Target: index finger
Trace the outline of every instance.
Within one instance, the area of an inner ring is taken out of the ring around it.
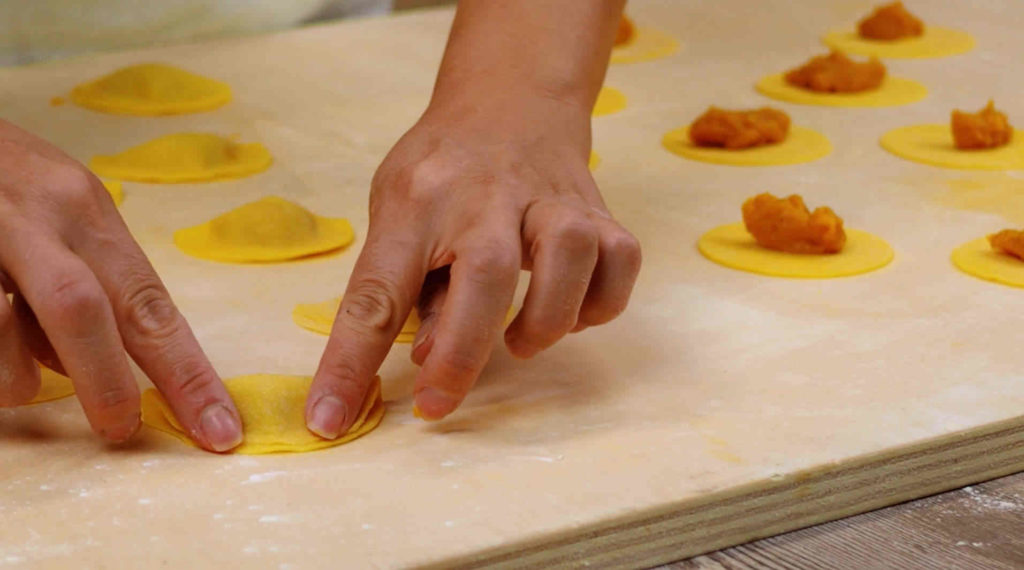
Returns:
[[[243,438],[240,416],[224,386],[200,346],[188,324],[143,252],[129,235],[127,229],[121,226],[116,230],[93,230],[92,237],[81,239],[80,255],[91,267],[111,301],[117,323],[125,348],[164,396],[176,417],[194,441],[207,450],[223,452],[238,446]]]
[[[390,232],[377,226],[370,233],[357,261],[340,305],[329,340],[315,376],[306,406],[306,423],[311,431],[327,439],[334,439],[345,433],[355,420],[374,375],[389,351],[414,303],[427,272],[423,242],[407,228]]]

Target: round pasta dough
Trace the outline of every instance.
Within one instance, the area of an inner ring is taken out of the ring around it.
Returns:
[[[114,179],[158,183],[177,183],[209,181],[243,177],[266,170],[272,163],[271,153],[260,143],[242,144],[217,135],[201,133],[180,133],[161,137],[113,155],[99,155],[91,160],[90,167],[98,175]]]
[[[985,236],[971,241],[955,249],[952,254],[951,259],[954,265],[966,274],[985,280],[1010,286],[1024,288],[1024,261],[1007,254],[994,250]]]
[[[698,241],[698,249],[708,259],[726,267],[759,274],[778,277],[819,279],[843,277],[866,273],[887,266],[895,256],[893,250],[884,240],[864,231],[847,229],[847,242],[842,251],[836,254],[811,255],[791,254],[761,247],[747,231],[743,223],[739,222],[718,227],[704,234]]]
[[[592,112],[592,116],[597,117],[616,113],[621,111],[627,107],[627,98],[622,92],[614,88],[608,87],[602,87],[596,101]]]
[[[662,140],[663,146],[672,153],[690,159],[717,164],[744,166],[766,166],[798,164],[814,161],[829,155],[832,150],[832,145],[824,135],[808,128],[794,126],[790,130],[785,140],[779,143],[759,146],[745,149],[731,150],[715,147],[703,147],[693,144],[689,137],[689,127],[678,128],[665,134]]]
[[[611,54],[610,63],[619,64],[634,63],[657,60],[675,54],[680,48],[680,42],[672,36],[655,28],[638,27],[631,40],[624,44],[614,47]]]
[[[244,442],[233,452],[250,455],[293,452],[308,452],[336,446],[352,441],[368,433],[378,426],[385,413],[385,406],[382,399],[380,378],[376,377],[354,423],[347,433],[334,440],[323,439],[308,430],[305,421],[305,405],[312,381],[312,377],[269,374],[258,374],[228,378],[224,383],[240,414],[244,432]],[[167,402],[157,390],[150,389],[142,394],[142,420],[146,425],[170,435],[191,446],[195,445],[176,418]]]
[[[1004,146],[990,149],[966,150],[957,149],[954,144],[951,128],[948,124],[925,124],[897,128],[883,135],[880,141],[882,147],[893,154],[902,158],[921,163],[948,168],[982,170],[1007,170],[1024,169],[1024,131],[1016,129],[1010,143]]]
[[[591,151],[588,161],[588,168],[592,171],[596,169],[601,163],[601,158],[595,151]]]
[[[279,197],[270,196],[230,211],[202,224],[179,230],[174,235],[174,242],[184,253],[198,258],[226,262],[246,263],[287,261],[337,250],[350,244],[354,239],[354,232],[347,219],[319,217],[301,206]]]
[[[149,116],[183,114],[210,110],[228,103],[232,97],[231,89],[227,84],[186,71],[173,66],[157,63],[145,63],[124,68],[101,78],[75,87],[71,94],[72,101],[83,107],[107,113]]]
[[[785,81],[784,74],[775,74],[764,77],[755,86],[759,92],[774,99],[798,104],[845,107],[882,107],[906,105],[924,99],[928,92],[926,87],[920,83],[909,79],[887,76],[879,88],[873,90],[855,93],[821,93],[794,86]]]
[[[325,335],[330,335],[341,301],[341,296],[324,302],[309,304],[297,304],[292,311],[293,321],[299,326],[310,331]],[[412,343],[419,329],[421,322],[417,311],[415,307],[409,314],[402,328],[394,342],[403,344]]]
[[[856,30],[846,29],[831,31],[823,37],[823,42],[831,48],[849,54],[876,57],[886,59],[905,59],[938,58],[966,53],[974,49],[976,43],[973,36],[963,31],[936,26],[926,26],[924,34],[920,36],[890,41],[866,39],[861,37]]]

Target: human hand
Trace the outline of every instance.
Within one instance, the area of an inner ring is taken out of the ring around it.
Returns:
[[[34,359],[71,377],[83,409],[94,431],[111,442],[126,441],[138,430],[140,419],[139,391],[125,354],[126,350],[163,393],[181,423],[199,445],[211,451],[226,451],[238,445],[242,438],[239,415],[225,389],[144,253],[133,239],[101,182],[80,164],[46,142],[4,121],[0,122],[0,296],[6,302],[0,302],[0,406],[16,406],[29,402],[38,392],[41,377]],[[14,295],[8,304],[6,294]]]
[[[384,159],[371,185],[369,234],[353,271],[307,403],[307,423],[313,432],[331,439],[349,430],[370,383],[412,307],[418,303],[422,324],[413,347],[412,359],[422,366],[413,389],[419,414],[428,419],[444,418],[460,404],[487,362],[513,296],[520,268],[533,272],[523,307],[503,337],[512,354],[527,359],[568,334],[610,321],[625,309],[642,260],[638,241],[609,215],[587,166],[590,146],[590,109],[577,103],[526,91],[464,101],[435,103]]]

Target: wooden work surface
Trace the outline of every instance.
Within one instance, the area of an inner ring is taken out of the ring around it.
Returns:
[[[397,347],[381,370],[390,412],[377,432],[345,447],[300,456],[211,456],[149,431],[130,449],[110,450],[93,439],[74,400],[0,413],[0,563],[94,567],[221,567],[231,564],[257,568],[382,567],[633,567],[663,563],[1024,469],[1024,384],[1020,380],[1018,290],[984,283],[955,272],[947,258],[954,246],[1007,224],[1024,224],[1024,180],[1014,175],[955,172],[906,163],[881,152],[876,138],[895,125],[943,120],[953,106],[978,107],[992,95],[1012,117],[1024,117],[1015,70],[1024,40],[1010,25],[1024,15],[1013,0],[972,3],[970,13],[937,0],[915,2],[918,13],[974,31],[981,49],[963,58],[891,63],[892,72],[922,81],[933,91],[929,99],[911,107],[867,110],[784,106],[797,122],[828,134],[835,154],[814,164],[762,169],[727,168],[684,161],[658,147],[662,132],[686,123],[710,103],[735,107],[765,104],[751,87],[757,78],[822,51],[815,38],[828,27],[856,19],[868,3],[763,1],[682,2],[631,2],[632,15],[684,38],[684,52],[659,62],[612,68],[607,82],[631,98],[627,111],[595,120],[595,147],[604,160],[595,174],[611,210],[642,239],[647,261],[630,310],[614,324],[575,336],[530,362],[517,362],[500,349],[464,408],[445,422],[425,425],[410,415],[413,376],[407,347]],[[176,130],[215,131],[265,143],[278,159],[272,171],[248,179],[207,185],[155,186],[127,183],[123,213],[224,377],[253,372],[312,373],[325,340],[291,325],[294,303],[323,300],[341,291],[359,247],[327,259],[276,266],[231,266],[193,260],[172,247],[171,232],[268,193],[285,195],[325,215],[346,215],[365,236],[367,186],[377,162],[424,107],[451,14],[445,11],[315,28],[281,35],[96,57],[52,65],[0,71],[0,109],[5,117],[48,138],[84,161]],[[728,270],[703,260],[693,245],[703,230],[737,218],[741,200],[761,190],[802,193],[812,205],[828,203],[853,226],[881,234],[898,250],[895,264],[870,276],[832,281],[781,281]],[[237,101],[213,113],[162,119],[121,118],[47,103],[76,83],[146,59],[173,63],[231,82]]]

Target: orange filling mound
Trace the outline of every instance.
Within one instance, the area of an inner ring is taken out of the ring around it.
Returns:
[[[689,130],[690,139],[697,146],[723,147],[727,149],[740,149],[781,142],[787,136],[790,125],[790,118],[785,112],[770,108],[765,108],[749,111],[728,111],[713,106],[694,121]]]
[[[860,36],[867,39],[882,40],[896,40],[909,37],[921,36],[924,32],[924,25],[921,20],[905,9],[901,0],[893,3],[879,7],[873,13],[858,24],[858,32]]]
[[[995,109],[993,101],[989,101],[988,105],[977,113],[969,113],[958,110],[952,112],[951,124],[955,146],[959,149],[985,149],[1003,146],[1009,143],[1013,134],[1013,128],[1009,123],[1005,114]]]
[[[886,76],[886,68],[876,57],[864,62],[855,62],[839,51],[832,51],[829,55],[815,57],[801,67],[788,71],[785,75],[786,81],[795,86],[818,92],[839,93],[849,93],[865,91],[878,88]]]
[[[1012,230],[1007,229],[987,237],[992,248],[999,252],[1013,256],[1024,261],[1024,231]]]
[[[820,207],[810,212],[799,195],[792,195],[786,198],[777,198],[767,192],[746,200],[742,207],[743,221],[746,228],[761,246],[769,249],[798,254],[828,254],[840,252],[846,243],[846,237],[843,227],[843,221],[829,207]]]
[[[631,19],[625,15],[623,15],[620,20],[618,29],[614,44],[616,46],[624,45],[632,41],[635,35],[635,27]]]

